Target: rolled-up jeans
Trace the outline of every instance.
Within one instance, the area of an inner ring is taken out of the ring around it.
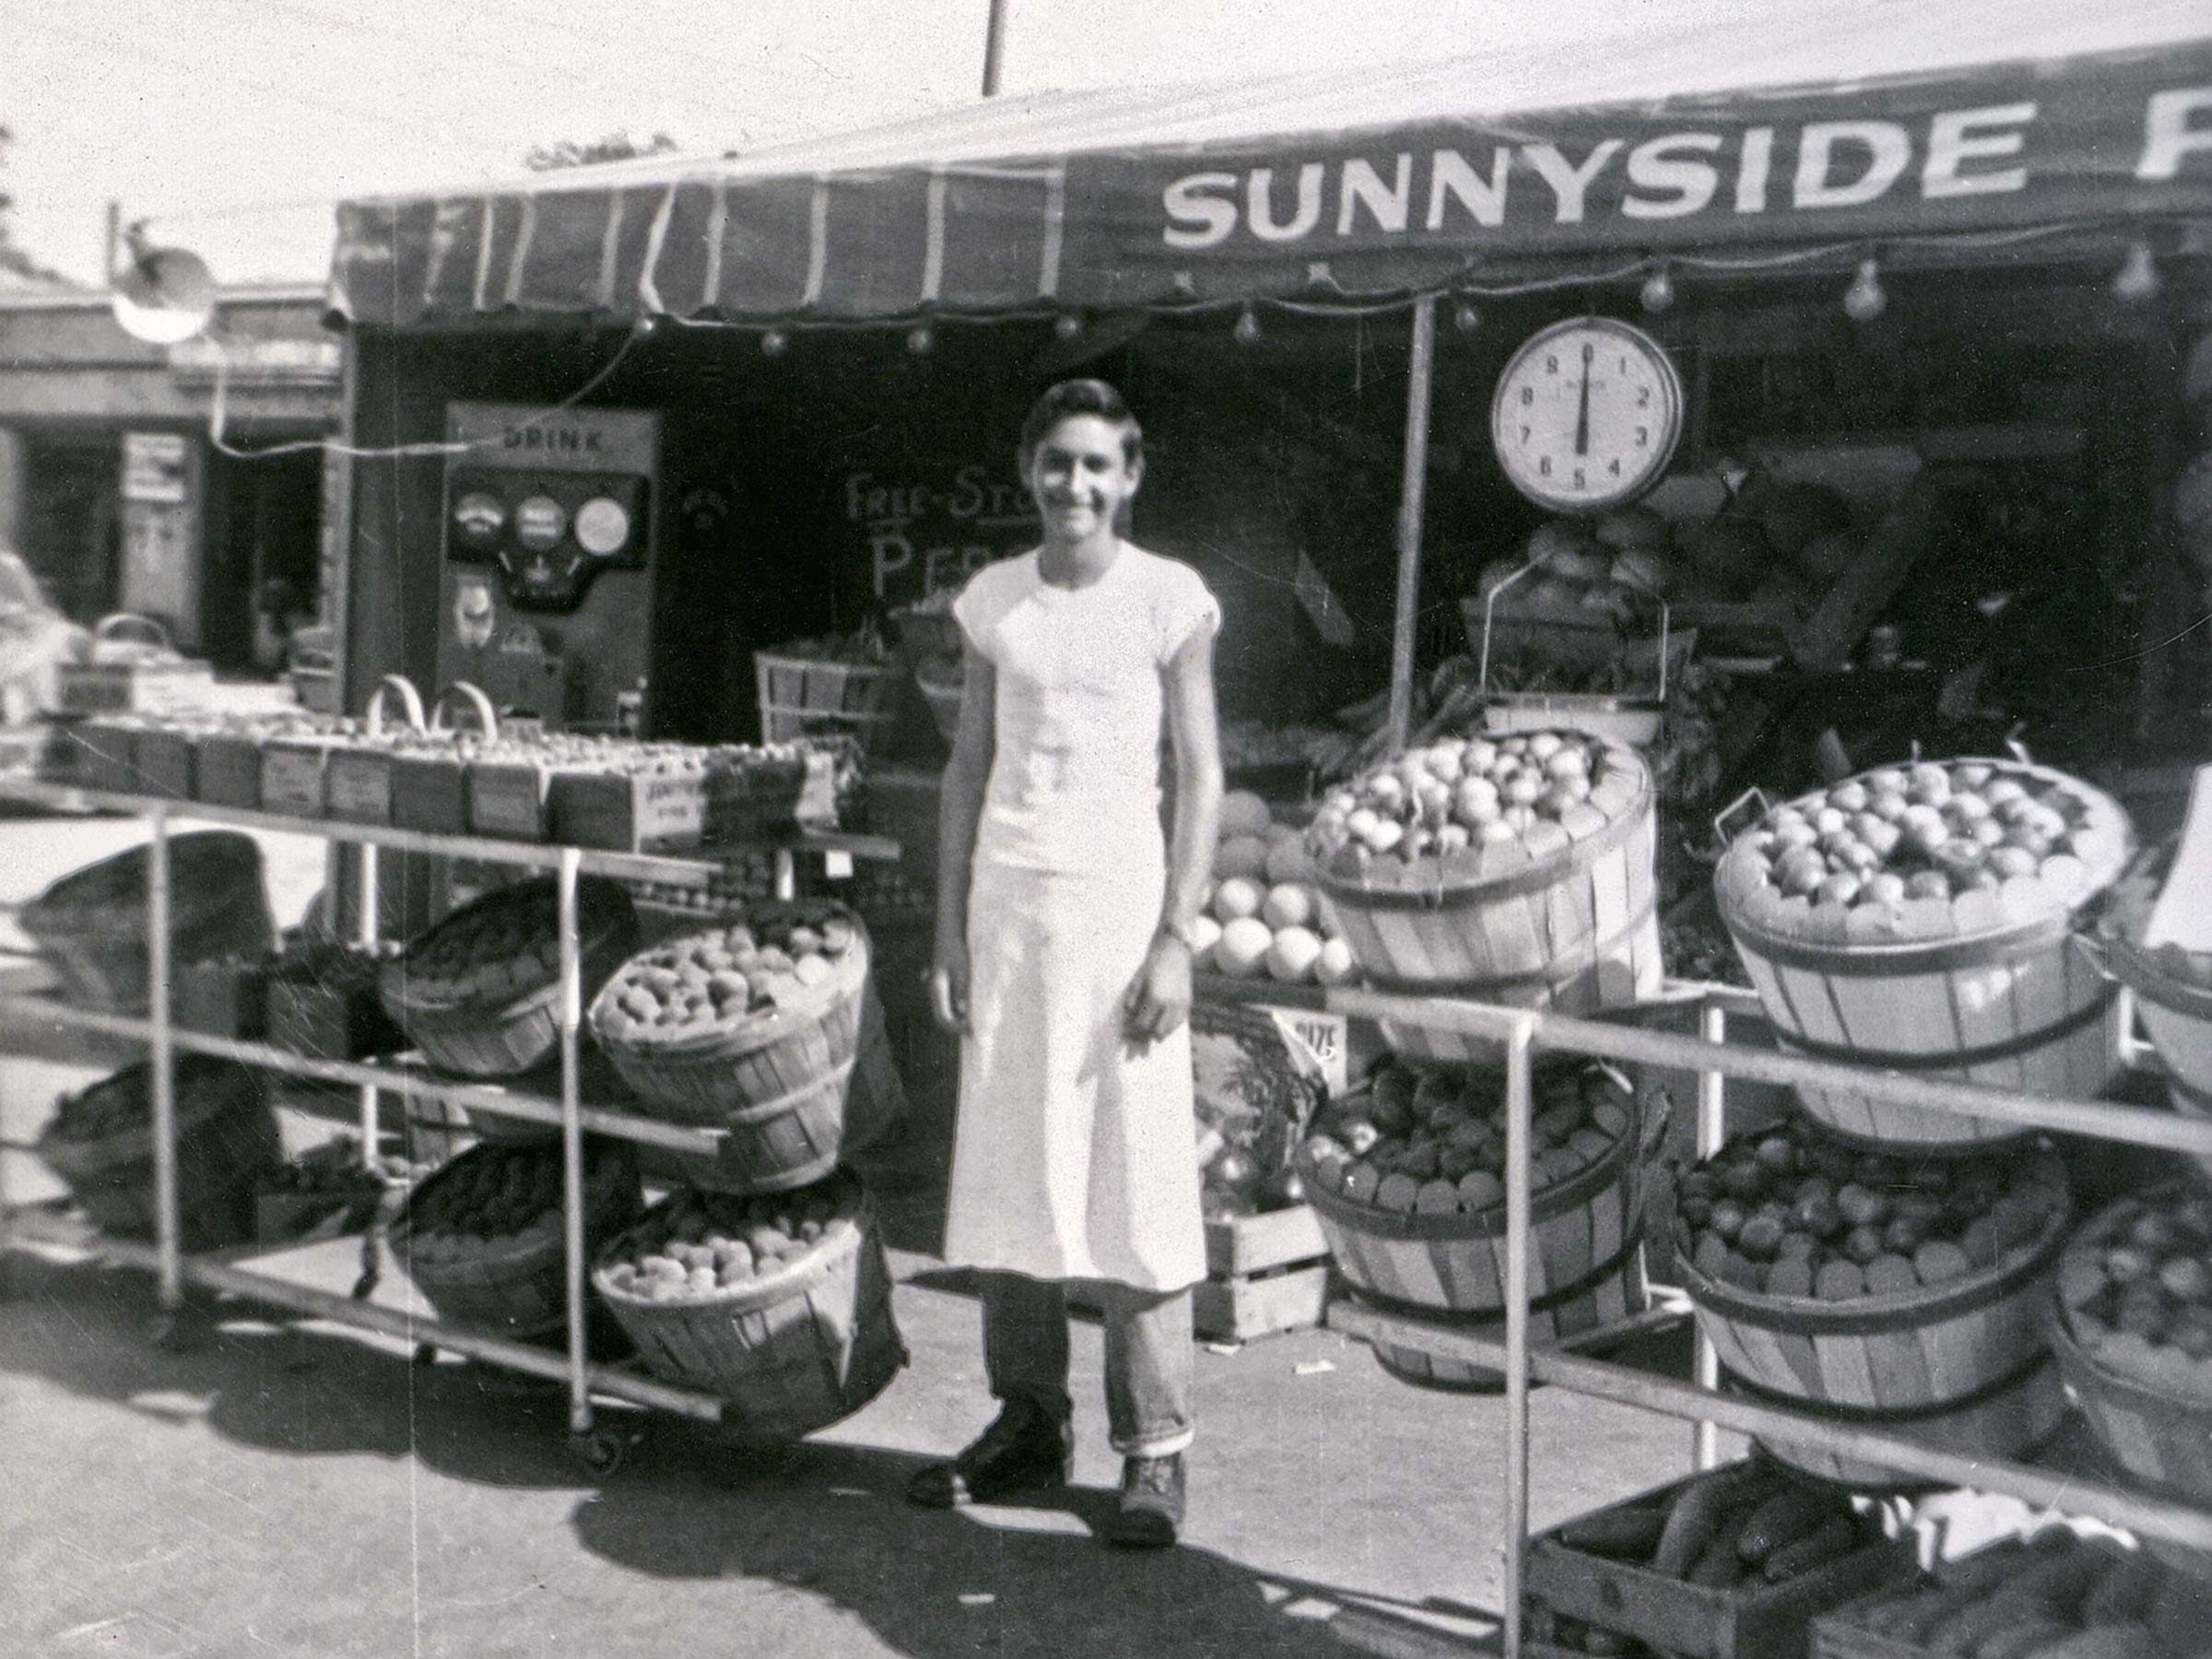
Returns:
[[[1105,1334],[1104,1382],[1112,1445],[1124,1457],[1160,1457],[1183,1451],[1194,1440],[1193,1395],[1194,1344],[1192,1296],[1188,1289],[1165,1294],[1098,1280]],[[1070,1358],[1065,1283],[996,1270],[982,1275],[986,1371],[993,1394],[1004,1402],[1025,1398],[1064,1422],[1073,1412],[1068,1388]]]

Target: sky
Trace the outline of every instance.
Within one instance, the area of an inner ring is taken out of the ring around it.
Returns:
[[[101,277],[106,201],[119,199],[126,220],[147,218],[152,240],[200,252],[221,281],[320,281],[327,267],[335,200],[516,176],[533,147],[626,130],[640,138],[665,130],[688,150],[739,149],[889,121],[979,96],[987,0],[0,0],[0,122],[14,130],[0,184],[15,195],[13,240],[48,265],[86,282]],[[1477,48],[1488,30],[1537,28],[1604,38],[1751,13],[1805,15],[1836,0],[1007,0],[1004,91],[1191,82],[1434,58]]]

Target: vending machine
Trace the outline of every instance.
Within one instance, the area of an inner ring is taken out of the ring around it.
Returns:
[[[577,407],[553,413],[521,406],[458,402],[448,405],[440,624],[439,680],[473,680],[510,716],[539,720],[547,728],[634,724],[651,660],[659,508],[660,420],[654,412]]]

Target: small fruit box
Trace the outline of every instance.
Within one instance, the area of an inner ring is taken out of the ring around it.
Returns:
[[[704,773],[697,770],[671,771],[576,770],[553,772],[547,787],[547,812],[550,835],[559,844],[629,853],[676,853],[698,849],[705,836],[708,786]]]
[[[535,753],[533,745],[508,740],[490,745],[464,765],[466,828],[471,834],[542,843],[552,837],[548,801],[556,764],[548,754]]]
[[[175,652],[166,630],[155,619],[119,612],[103,618],[93,629],[90,661],[57,665],[54,705],[64,713],[140,712],[162,713],[206,704],[213,687],[213,666],[207,660],[184,657]],[[135,639],[124,638],[126,631],[135,632]]]
[[[271,737],[261,747],[259,795],[261,810],[300,818],[320,818],[325,815],[327,805],[327,782],[331,754],[339,739],[331,732],[309,730]]]
[[[396,750],[394,739],[385,735],[387,698],[397,695],[405,732],[420,733],[423,728],[423,704],[413,684],[399,675],[384,676],[364,711],[364,726],[359,739],[336,747],[328,758],[326,782],[326,808],[331,818],[373,825],[389,825],[393,820],[393,777]]]
[[[192,798],[205,804],[250,810],[260,808],[261,738],[254,731],[241,725],[228,724],[194,733],[193,737]]]
[[[1876,1583],[1893,1581],[1911,1571],[1912,1545],[1909,1537],[1875,1542],[1778,1583],[1754,1579],[1727,1588],[1696,1584],[1641,1565],[1568,1547],[1559,1535],[1564,1526],[1540,1535],[1529,1546],[1525,1580],[1526,1594],[1555,1611],[1639,1641],[1683,1659],[1806,1659],[1812,1616],[1845,1602]],[[1678,1480],[1608,1507],[1605,1514],[1670,1501],[1687,1482]]]

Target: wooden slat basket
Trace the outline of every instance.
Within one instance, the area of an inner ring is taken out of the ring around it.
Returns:
[[[1543,1347],[1618,1324],[1650,1307],[1643,1243],[1638,1239],[1581,1280],[1531,1299],[1529,1330],[1532,1342]],[[1428,1351],[1412,1343],[1372,1343],[1375,1358],[1383,1370],[1405,1382],[1448,1392],[1488,1394],[1503,1389],[1503,1373],[1461,1359]],[[1373,1294],[1353,1290],[1353,1299],[1389,1311],[1414,1312],[1430,1320],[1442,1317],[1471,1333],[1503,1339],[1502,1318],[1495,1314],[1440,1315],[1432,1309],[1410,1309]]]
[[[806,997],[731,1022],[700,1039],[680,1042],[634,1041],[609,1027],[607,991],[589,1009],[593,1035],[644,1112],[674,1123],[725,1131],[723,1153],[711,1165],[688,1159],[686,1171],[700,1186],[728,1192],[771,1192],[804,1186],[827,1176],[845,1153],[869,1145],[905,1107],[903,1088],[891,1057],[884,1016],[870,976],[871,946],[856,916],[851,917],[857,937],[830,978],[810,988]]]
[[[2117,1008],[2112,990],[2074,938],[2077,924],[2117,872],[2089,883],[2062,907],[2038,902],[2036,914],[2015,921],[2005,892],[1968,893],[1956,900],[1957,929],[1921,940],[1874,943],[1846,931],[1857,922],[1839,906],[1830,939],[1770,926],[1737,875],[1733,851],[1716,876],[1715,892],[1722,919],[1783,1047],[1811,1056],[1923,1077],[1976,1083],[2028,1095],[2093,1099],[2109,1085],[2118,1071]],[[1882,1101],[1850,1089],[1800,1088],[1804,1109],[1837,1135],[1865,1144],[1965,1150],[2022,1135],[2013,1125]],[[2023,777],[2076,790],[2124,839],[2127,820],[2115,801],[2048,768],[1990,761]]]
[[[500,729],[497,714],[487,694],[471,683],[457,680],[442,688],[427,712],[423,743],[407,747],[393,757],[390,766],[391,821],[398,827],[432,834],[465,835],[469,830],[465,759],[477,744],[496,742]],[[453,721],[456,707],[465,707],[477,721],[475,733],[456,728]]]
[[[881,758],[898,724],[897,691],[907,672],[900,663],[849,663],[759,650],[754,653],[758,698],[764,743],[774,744],[824,733],[854,736],[871,758]]]
[[[456,994],[424,982],[418,966],[443,929],[474,930],[489,917],[518,910],[540,923],[553,914],[555,884],[550,877],[537,877],[498,889],[444,919],[410,944],[407,954],[383,967],[379,990],[384,1006],[435,1068],[465,1077],[514,1077],[543,1064],[559,1043],[558,959],[550,929],[541,929],[534,947],[512,958],[500,981]],[[617,881],[586,876],[578,881],[582,995],[589,999],[637,946],[637,922],[627,892]]]
[[[514,1336],[534,1336],[566,1327],[565,1241],[559,1208],[549,1209],[528,1229],[464,1258],[452,1258],[424,1250],[407,1227],[410,1210],[436,1182],[477,1153],[468,1152],[425,1178],[392,1223],[386,1238],[409,1276],[445,1321]],[[594,1139],[587,1143],[583,1229],[587,1252],[634,1222],[644,1207],[633,1149],[624,1143]]]
[[[19,912],[18,924],[55,970],[66,996],[82,1005],[116,1012],[143,1013],[148,1006],[147,882],[147,848],[142,844],[60,878]],[[171,888],[170,947],[173,965],[209,959],[258,957],[275,947],[276,928],[264,881],[262,853],[251,837],[231,830],[204,830],[172,836],[168,842]]]
[[[1994,1264],[1950,1281],[1891,1294],[1830,1301],[1755,1292],[1710,1277],[1684,1254],[1677,1271],[1723,1367],[1743,1380],[1788,1400],[1869,1412],[1906,1413],[1970,1401],[1994,1386],[2016,1380],[2046,1351],[2047,1306],[2069,1222],[2066,1206],[2053,1205],[2036,1238]],[[2063,1174],[2052,1176],[2063,1192]]]
[[[715,1291],[659,1301],[616,1279],[609,1268],[637,1243],[656,1242],[666,1234],[667,1199],[603,1253],[593,1273],[593,1284],[629,1337],[645,1367],[665,1381],[712,1394],[724,1399],[723,1430],[739,1443],[774,1444],[794,1441],[860,1410],[887,1388],[909,1359],[890,1306],[892,1279],[881,1250],[873,1205],[855,1182],[844,1182],[836,1210],[811,1250],[771,1273]]]
[[[1865,1427],[1926,1441],[1950,1453],[2006,1462],[2048,1440],[2065,1418],[2066,1402],[2056,1363],[2047,1356],[2032,1359],[2024,1370],[1962,1401],[1912,1409],[1859,1410],[1786,1397],[1724,1374],[1724,1382],[1732,1392],[1853,1427]],[[1932,1484],[1885,1465],[1853,1458],[1816,1443],[1766,1436],[1757,1442],[1772,1460],[1808,1477],[1855,1491],[1887,1493],[1922,1489]]]
[[[328,758],[324,783],[327,816],[344,821],[386,826],[393,822],[393,776],[396,752],[393,739],[385,735],[386,704],[389,696],[397,695],[404,732],[421,733],[425,715],[419,693],[403,676],[386,675],[369,699],[361,738],[334,747]]]
[[[1662,968],[1655,901],[1655,797],[1649,769],[1631,748],[1608,744],[1596,766],[1590,828],[1580,839],[1557,824],[1551,848],[1512,871],[1423,887],[1371,881],[1324,867],[1316,876],[1325,903],[1369,983],[1380,991],[1581,1014],[1651,997],[1658,989]],[[1494,1058],[1496,1043],[1405,1022],[1383,1022],[1384,1040],[1395,1052],[1412,1058],[1459,1060]]]
[[[1355,1288],[1384,1300],[1415,1308],[1497,1316],[1504,1306],[1506,1206],[1501,1202],[1477,1214],[1399,1213],[1347,1199],[1327,1188],[1302,1146],[1295,1161],[1340,1274]],[[1607,1264],[1618,1265],[1641,1230],[1644,1147],[1633,1127],[1583,1170],[1532,1194],[1528,1290],[1533,1299],[1594,1287]]]

